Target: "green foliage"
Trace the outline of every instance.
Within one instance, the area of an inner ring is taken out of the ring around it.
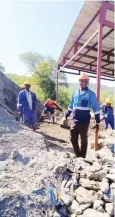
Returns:
[[[31,73],[35,73],[35,72],[39,65],[40,64],[43,62],[47,62],[50,70],[50,78],[56,82],[56,74],[57,64],[56,62],[52,57],[48,56],[44,57],[41,55],[37,53],[33,52],[28,52],[21,54],[19,57],[20,61],[22,61],[27,67],[29,72]],[[67,86],[67,77],[64,73],[60,73],[59,76],[59,81],[61,85],[66,86]]]
[[[69,104],[72,94],[72,90],[70,88],[62,87],[60,85],[59,90],[59,103],[62,107],[63,105],[63,108],[67,108]]]
[[[52,78],[51,69],[52,69],[52,65],[51,65],[46,61],[41,61],[43,62],[39,63],[35,71],[34,76],[33,74],[34,79],[39,86],[43,91],[45,96],[45,99],[49,98],[54,99],[55,99],[56,95],[55,88],[55,82]]]
[[[27,80],[31,82],[29,83],[32,83],[32,77],[22,76],[20,76],[16,74],[12,74],[8,73],[10,74],[6,73],[5,75],[12,81],[21,87],[21,86],[24,82],[25,81]]]
[[[18,85],[21,86],[24,82],[25,80],[29,80],[31,84],[31,90],[36,93],[37,96],[40,101],[44,103],[44,102],[49,96],[53,99],[55,99],[55,84],[51,76],[49,80],[49,77],[50,73],[49,66],[48,64],[42,62],[38,68],[36,74],[33,75],[29,77],[27,76],[21,76],[14,74],[6,74],[7,77]],[[62,107],[67,108],[73,92],[79,88],[79,85],[75,83],[70,83],[69,86],[69,88],[59,85],[59,103]],[[101,97],[100,104],[104,103],[107,97],[108,98],[112,98],[112,100],[114,99],[114,95],[113,88],[110,88],[103,85],[101,85]],[[95,84],[90,84],[90,88],[95,91]],[[42,73],[39,72],[43,71],[42,72]],[[40,77],[41,74],[41,79]],[[45,70],[45,74],[44,72]],[[48,75],[48,79],[47,77]]]

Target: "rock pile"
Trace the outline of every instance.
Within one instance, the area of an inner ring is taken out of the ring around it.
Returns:
[[[0,106],[4,108],[10,113],[13,114],[16,118],[18,114],[17,109],[17,101],[18,93],[20,92],[21,88],[16,84],[10,80],[1,72],[0,73]],[[37,101],[37,117],[39,118],[44,107],[42,103],[38,100]]]
[[[113,217],[114,207],[114,193],[115,185],[114,181],[115,177],[114,156],[114,145],[112,141],[114,140],[114,132],[107,131],[105,136],[107,136],[103,142],[103,146],[99,151],[95,152],[92,150],[88,150],[86,159],[79,158],[77,159],[73,153],[73,149],[69,147],[61,145],[57,145],[54,140],[48,140],[41,135],[39,131],[35,133],[31,130],[17,122],[15,120],[12,115],[10,115],[2,108],[0,108],[0,217],[76,217]],[[51,189],[55,189],[58,194],[52,194],[55,192]],[[49,138],[57,139],[54,137]],[[67,131],[65,135],[67,137]],[[53,205],[53,210],[51,206],[51,205]]]
[[[96,157],[91,160],[80,158],[74,158],[70,165],[60,165],[54,169],[55,178],[59,180],[60,184],[60,188],[58,189],[60,197],[61,205],[58,209],[54,214],[54,217],[81,217],[114,217],[114,211],[115,187],[114,180],[115,182],[114,152],[113,154],[107,146],[106,148],[109,153],[109,160],[111,152],[111,162],[106,163],[106,157],[101,156],[101,153],[105,154],[104,153],[105,148],[103,148],[95,153]]]

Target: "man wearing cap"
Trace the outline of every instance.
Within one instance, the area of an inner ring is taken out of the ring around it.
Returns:
[[[67,111],[65,117],[65,123],[67,123],[67,119],[72,112],[72,123],[70,131],[71,141],[75,153],[77,157],[81,157],[85,158],[87,150],[87,146],[88,142],[87,139],[88,129],[90,121],[90,109],[93,109],[95,116],[96,124],[94,128],[99,129],[100,118],[98,102],[96,96],[94,92],[88,88],[89,80],[88,74],[84,73],[80,76],[79,80],[79,84],[80,86],[79,90],[74,92]],[[81,146],[80,148],[78,142],[78,138],[79,134],[81,138]]]
[[[23,116],[24,124],[28,126],[31,126],[35,132],[36,120],[36,101],[37,101],[35,93],[31,92],[30,89],[30,84],[27,80],[26,82],[24,82],[25,87],[26,88],[21,91],[20,92],[18,96],[18,99],[17,108],[19,112],[19,114],[23,114]]]
[[[109,129],[108,128],[109,123],[111,127],[114,131],[114,111],[112,105],[111,107],[112,101],[109,97],[107,100],[106,98],[105,104],[102,105],[98,108],[102,109],[103,117],[100,121],[102,121],[104,118],[105,124],[105,129]]]

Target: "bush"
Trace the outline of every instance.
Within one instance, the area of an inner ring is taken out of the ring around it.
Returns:
[[[72,93],[71,89],[64,87],[59,87],[59,103],[63,108],[67,108],[69,104],[72,94]]]

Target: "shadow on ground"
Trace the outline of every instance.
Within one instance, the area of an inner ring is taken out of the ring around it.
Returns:
[[[49,136],[49,135],[42,132],[36,132],[44,136],[47,140],[56,141],[60,142],[61,143],[66,143],[66,141],[61,139],[59,139],[55,137]]]
[[[55,137],[53,137],[41,132],[36,132],[44,136],[46,140],[45,139],[47,151],[50,151],[50,149],[55,150],[57,150],[61,152],[69,152],[74,153],[73,150],[73,148],[69,147],[65,147],[60,145],[62,144],[59,145],[53,142],[57,141],[61,143],[67,144],[65,143],[68,143],[64,140],[59,139]]]

